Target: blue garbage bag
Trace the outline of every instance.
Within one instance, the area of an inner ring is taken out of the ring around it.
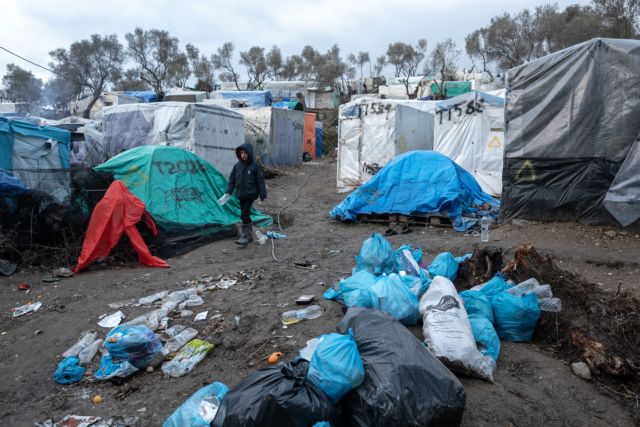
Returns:
[[[63,385],[75,383],[81,381],[85,372],[85,368],[79,365],[79,358],[75,356],[68,356],[59,363],[54,375],[54,380],[59,384],[63,384]]]
[[[107,354],[101,358],[99,367],[94,374],[95,377],[100,380],[105,380],[113,378],[126,378],[139,370],[126,360],[114,361],[111,356]]]
[[[500,351],[500,341],[496,331],[492,323],[484,317],[479,315],[468,315],[474,339],[478,345],[479,350],[482,354],[490,357],[496,362]]]
[[[382,277],[372,286],[371,290],[375,299],[375,305],[372,307],[387,313],[405,325],[409,326],[417,324],[419,317],[418,302],[418,298],[408,287],[404,285],[402,279],[396,273],[391,275]]]
[[[352,331],[350,329],[346,335],[335,333],[323,335],[310,361],[307,378],[322,390],[332,403],[336,403],[347,393],[358,386],[364,381],[365,371]]]
[[[540,311],[535,293],[521,296],[516,296],[503,291],[492,298],[492,304],[495,328],[501,340],[519,342],[529,342],[534,332],[536,324],[540,316]]]
[[[219,382],[218,381],[201,388],[190,397],[170,415],[164,423],[162,427],[182,427],[186,426],[193,427],[209,427],[215,416],[218,408],[223,398],[229,390],[227,386]]]
[[[138,369],[145,369],[162,348],[162,344],[153,331],[145,326],[139,326],[121,325],[111,330],[107,335],[105,341],[105,346],[114,361],[125,360],[129,362]]]
[[[427,269],[432,279],[433,277],[440,276],[445,277],[450,280],[454,281],[456,277],[458,269],[458,262],[454,256],[449,252],[443,252],[436,256],[432,262]]]
[[[367,308],[372,308],[376,302],[374,299],[370,289],[379,278],[366,270],[362,270],[347,278],[340,281],[337,290],[333,288],[328,289],[322,296],[326,299],[332,299],[341,302],[348,307],[355,306]]]
[[[471,326],[472,332],[482,354],[492,357],[496,362],[498,357],[500,349],[500,341],[493,325],[494,320],[491,299],[479,291],[468,290],[458,293],[463,300]]]
[[[501,273],[497,273],[496,276],[481,286],[483,286],[477,291],[490,298],[498,294],[503,292],[511,287],[507,282],[504,277]]]
[[[459,296],[463,299],[466,310],[469,316],[476,315],[487,319],[492,325],[494,321],[492,304],[491,299],[479,291],[467,290],[459,293]]]
[[[396,259],[391,245],[383,236],[378,233],[373,233],[371,237],[364,241],[359,254],[356,258],[356,271],[366,270],[374,274],[379,275],[384,273],[388,274],[392,272],[396,265]]]

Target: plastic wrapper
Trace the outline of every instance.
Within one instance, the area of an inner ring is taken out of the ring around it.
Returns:
[[[209,352],[213,349],[214,345],[206,341],[194,339],[182,347],[176,354],[172,360],[164,363],[161,368],[164,374],[174,377],[179,377],[186,374],[195,368],[206,356]]]
[[[79,360],[81,365],[86,365],[90,363],[93,359],[98,350],[103,343],[103,339],[97,339],[90,344],[81,351],[78,355]]]

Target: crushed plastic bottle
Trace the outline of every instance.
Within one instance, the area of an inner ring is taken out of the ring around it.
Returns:
[[[179,333],[168,340],[162,350],[164,356],[177,351],[181,348],[188,342],[197,336],[198,331],[192,328],[186,328]]]
[[[71,356],[77,356],[81,351],[94,342],[97,336],[97,332],[90,331],[88,332],[84,332],[79,339],[74,345],[64,352],[62,356],[65,358]]]
[[[37,311],[42,305],[41,301],[36,303],[28,304],[16,308],[13,312],[13,318],[17,317],[31,313]]]
[[[298,322],[305,319],[309,320],[319,318],[324,312],[323,308],[317,305],[313,305],[304,309],[298,310],[288,311],[282,314],[282,323],[285,325],[290,325]]]
[[[484,242],[488,242],[489,240],[489,226],[491,222],[491,218],[487,216],[483,216],[480,221],[481,233],[481,241]]]
[[[519,296],[525,295],[531,293],[535,293],[538,299],[545,298],[549,298],[553,297],[552,291],[550,285],[546,284],[540,284],[538,280],[534,278],[531,278],[507,290],[510,294],[514,295]]]
[[[218,204],[221,206],[225,205],[230,198],[230,195],[225,193],[223,196],[218,199]]]
[[[80,351],[78,355],[80,365],[86,365],[90,363],[93,359],[98,350],[103,343],[103,339],[97,339]]]
[[[161,368],[162,372],[172,377],[179,377],[185,375],[195,368],[198,363],[204,359],[208,353],[213,349],[214,345],[206,341],[194,339],[181,348],[172,360],[164,363]]]

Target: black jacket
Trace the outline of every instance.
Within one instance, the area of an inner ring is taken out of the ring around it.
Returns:
[[[236,148],[236,154],[239,161],[234,166],[230,176],[226,193],[231,194],[235,190],[237,199],[247,199],[256,200],[259,196],[262,201],[267,197],[265,182],[259,166],[254,160],[253,148],[251,144],[246,143]],[[245,150],[248,154],[248,159],[245,163],[240,156],[240,150]]]

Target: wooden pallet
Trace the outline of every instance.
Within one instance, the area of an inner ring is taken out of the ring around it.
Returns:
[[[420,215],[380,214],[365,214],[357,216],[358,222],[362,222],[386,224],[392,225],[397,224],[408,224],[412,226],[425,226],[444,227],[451,228],[452,226],[451,220],[444,214]]]

